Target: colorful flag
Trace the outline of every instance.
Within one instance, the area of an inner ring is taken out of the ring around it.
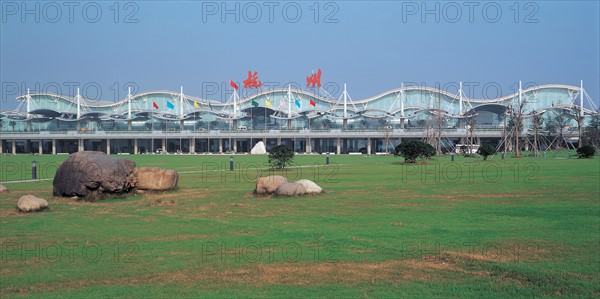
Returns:
[[[266,106],[272,108],[272,107],[271,103],[267,100],[265,100]]]
[[[301,105],[299,101],[297,100],[295,100],[295,103],[298,108],[301,108]]]
[[[174,109],[175,108],[173,104],[169,101],[167,101],[167,107],[170,109]]]
[[[230,79],[230,85],[234,90],[238,90],[238,88],[239,88],[237,84]]]
[[[153,107],[158,110],[159,108],[159,107],[153,100]]]
[[[311,99],[309,99],[309,104],[314,107],[316,107],[316,102]]]
[[[197,101],[194,101],[194,107],[198,109],[200,109],[200,106]]]
[[[252,100],[251,104],[253,105],[251,106],[257,107],[255,108],[259,107],[259,103],[254,100]]]

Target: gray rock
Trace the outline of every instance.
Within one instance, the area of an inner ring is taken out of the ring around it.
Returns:
[[[67,160],[61,164],[54,178],[53,185],[53,194],[56,196],[63,196],[67,197],[78,196],[85,196],[93,192],[104,193],[122,193],[127,192],[133,188],[137,183],[137,179],[134,172],[135,168],[135,162],[130,160],[112,157],[100,152],[84,151],[71,154]]]
[[[4,185],[0,185],[0,193],[7,192],[8,192],[8,187],[7,189]]]
[[[306,193],[311,194],[322,193],[323,191],[323,189],[318,185],[312,181],[307,179],[302,179],[295,182],[305,187]]]
[[[23,195],[18,201],[17,205],[17,209],[22,212],[29,212],[42,210],[48,208],[48,203],[45,199],[36,197],[32,195]]]
[[[304,186],[300,184],[291,182],[287,182],[282,184],[276,189],[275,194],[279,196],[295,196],[302,195],[306,194],[306,190]]]
[[[287,179],[285,177],[278,175],[273,175],[265,177],[264,177],[257,179],[256,184],[255,193],[260,194],[269,194],[275,192],[276,189],[282,184],[287,182]]]

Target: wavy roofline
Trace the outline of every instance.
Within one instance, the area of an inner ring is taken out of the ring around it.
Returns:
[[[401,88],[395,88],[365,99],[353,100],[352,103],[357,104],[363,104],[371,102],[392,94],[398,94],[403,91],[412,91],[416,90],[423,91],[427,91],[444,95],[455,100],[459,100],[461,96],[437,88],[425,86],[408,86]],[[108,104],[105,102],[81,97],[83,101],[81,106],[102,108],[100,107],[113,107],[122,105],[128,102],[128,97],[116,102]],[[496,103],[511,100],[519,96],[519,91],[508,95],[493,99],[474,99],[465,97],[461,98],[466,102],[482,104]],[[563,84],[545,84],[532,87],[522,90],[522,94],[542,89],[547,89],[560,88],[579,92],[581,88],[576,86]],[[67,101],[76,104],[76,98],[71,96],[66,96],[53,93],[34,93],[27,94],[15,98],[20,101],[25,101],[27,96],[47,96],[59,98]],[[288,92],[287,88],[277,88],[262,91],[239,100],[238,104],[242,104],[262,96],[273,93],[282,92]],[[131,96],[134,98],[140,98],[146,96],[158,94],[164,94],[172,96],[179,97],[181,93],[167,90],[152,90]],[[196,97],[184,94],[184,98],[188,100],[204,103],[210,102],[211,105],[220,106],[224,106],[233,105],[229,102],[224,102]],[[339,103],[338,101],[323,97],[302,89],[293,89],[292,92],[309,96],[328,103],[335,104]],[[101,104],[89,104],[89,102],[95,102]]]

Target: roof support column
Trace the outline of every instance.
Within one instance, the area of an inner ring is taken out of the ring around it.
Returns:
[[[584,110],[583,101],[584,95],[583,80],[581,80],[580,83],[580,115],[582,118],[584,114]]]
[[[463,106],[462,89],[462,82],[463,81],[459,82],[459,112],[458,114],[459,116],[462,115],[463,110]]]

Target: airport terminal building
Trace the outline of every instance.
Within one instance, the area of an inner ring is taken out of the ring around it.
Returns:
[[[92,101],[77,95],[73,97],[55,94],[30,92],[17,98],[20,104],[16,110],[0,112],[1,153],[34,153],[47,154],[70,153],[82,150],[95,150],[113,154],[118,153],[140,154],[161,152],[176,153],[247,153],[259,141],[264,141],[267,150],[282,143],[301,153],[380,153],[391,149],[404,140],[423,140],[435,135],[448,147],[453,147],[471,133],[477,143],[499,143],[507,134],[507,120],[512,108],[525,101],[522,137],[530,134],[532,116],[563,110],[583,112],[585,124],[597,112],[594,103],[581,86],[549,84],[519,90],[513,94],[494,99],[478,100],[465,97],[461,86],[456,94],[430,87],[416,86],[396,88],[366,99],[352,100],[345,87],[339,99],[318,91],[288,88],[261,91],[241,99],[235,91],[226,103],[193,97],[180,92],[164,91],[152,91],[128,96],[119,102],[106,102]],[[573,120],[572,127],[578,124]]]

